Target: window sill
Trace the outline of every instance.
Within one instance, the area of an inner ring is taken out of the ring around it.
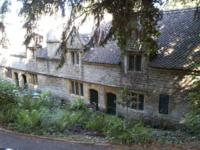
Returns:
[[[138,71],[128,70],[127,73],[129,73],[140,74],[144,72],[142,71]]]
[[[71,97],[79,98],[84,99],[84,96],[74,94],[70,94]]]

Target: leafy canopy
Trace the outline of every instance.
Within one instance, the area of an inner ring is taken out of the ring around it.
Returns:
[[[107,41],[112,39],[117,41],[119,46],[124,53],[127,48],[130,42],[134,35],[135,40],[134,45],[135,49],[148,49],[147,53],[151,55],[155,55],[157,46],[155,39],[159,34],[156,27],[158,22],[162,16],[161,12],[157,6],[169,0],[18,0],[19,3],[22,3],[22,7],[19,14],[25,17],[26,22],[24,26],[27,30],[28,38],[30,38],[36,26],[38,21],[42,15],[49,14],[55,14],[59,10],[61,10],[62,17],[66,15],[66,11],[70,11],[70,15],[63,30],[62,41],[60,46],[61,58],[61,65],[63,64],[65,59],[65,55],[68,50],[66,46],[67,41],[71,35],[74,25],[77,29],[88,19],[89,15],[94,17],[94,31],[91,39],[88,46],[95,45],[104,45]],[[109,26],[106,26],[106,29],[102,30],[102,22],[108,12],[110,14],[114,17],[113,18]],[[1,7],[0,11],[1,15],[6,13],[9,5],[12,0],[5,0]],[[180,1],[184,3],[192,2],[187,0],[176,0],[175,3]],[[81,20],[79,25],[75,24],[77,20]],[[199,1],[197,0],[191,0],[194,1]]]

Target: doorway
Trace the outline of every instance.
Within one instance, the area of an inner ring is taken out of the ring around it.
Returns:
[[[94,104],[96,108],[96,110],[99,110],[98,103],[98,91],[91,89],[90,92],[90,104]]]
[[[22,88],[27,89],[28,88],[26,75],[24,74],[22,74],[23,81],[23,85],[24,87]]]
[[[116,113],[116,95],[111,93],[107,93],[107,113],[113,115],[117,114]]]

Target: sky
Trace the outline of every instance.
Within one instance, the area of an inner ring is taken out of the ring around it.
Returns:
[[[15,49],[24,49],[23,41],[24,41],[25,30],[22,27],[24,23],[23,20],[23,18],[18,16],[18,13],[20,9],[20,5],[18,1],[17,3],[17,0],[11,0],[12,2],[12,4],[10,8],[10,12],[6,15],[4,22],[6,23],[6,31],[10,44],[11,49],[13,49],[12,51]],[[39,21],[39,25],[37,28],[37,32],[44,36],[44,41],[43,46],[46,46],[46,37],[49,31],[53,31],[58,38],[60,38],[65,21],[66,23],[67,17],[68,15],[69,17],[69,11],[66,12],[66,17],[64,18],[63,19],[58,11],[58,14],[51,16],[43,16],[41,20]],[[91,33],[92,31],[93,24],[93,20],[91,16],[84,24],[80,27],[79,32],[84,34],[87,33]],[[108,14],[105,18],[105,22],[107,22],[111,20],[112,18],[112,16]],[[0,0],[0,4],[3,2]]]

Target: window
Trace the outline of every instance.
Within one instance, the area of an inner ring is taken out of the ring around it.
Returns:
[[[5,76],[8,78],[12,78],[12,73],[11,69],[6,68],[5,71]]]
[[[30,74],[30,83],[34,85],[37,85],[38,83],[38,79],[36,74]]]
[[[84,84],[77,81],[71,81],[71,90],[72,94],[83,96],[84,94],[83,85]]]
[[[140,94],[132,93],[130,94],[131,100],[128,106],[133,109],[139,110],[143,110],[144,108],[144,95]]]
[[[141,71],[142,57],[141,55],[130,55],[129,58],[129,70],[132,71]]]
[[[79,53],[77,52],[71,52],[72,63],[73,65],[78,64],[79,64]]]
[[[165,95],[161,94],[159,98],[159,113],[162,114],[168,114],[168,110],[169,100],[169,95]]]

